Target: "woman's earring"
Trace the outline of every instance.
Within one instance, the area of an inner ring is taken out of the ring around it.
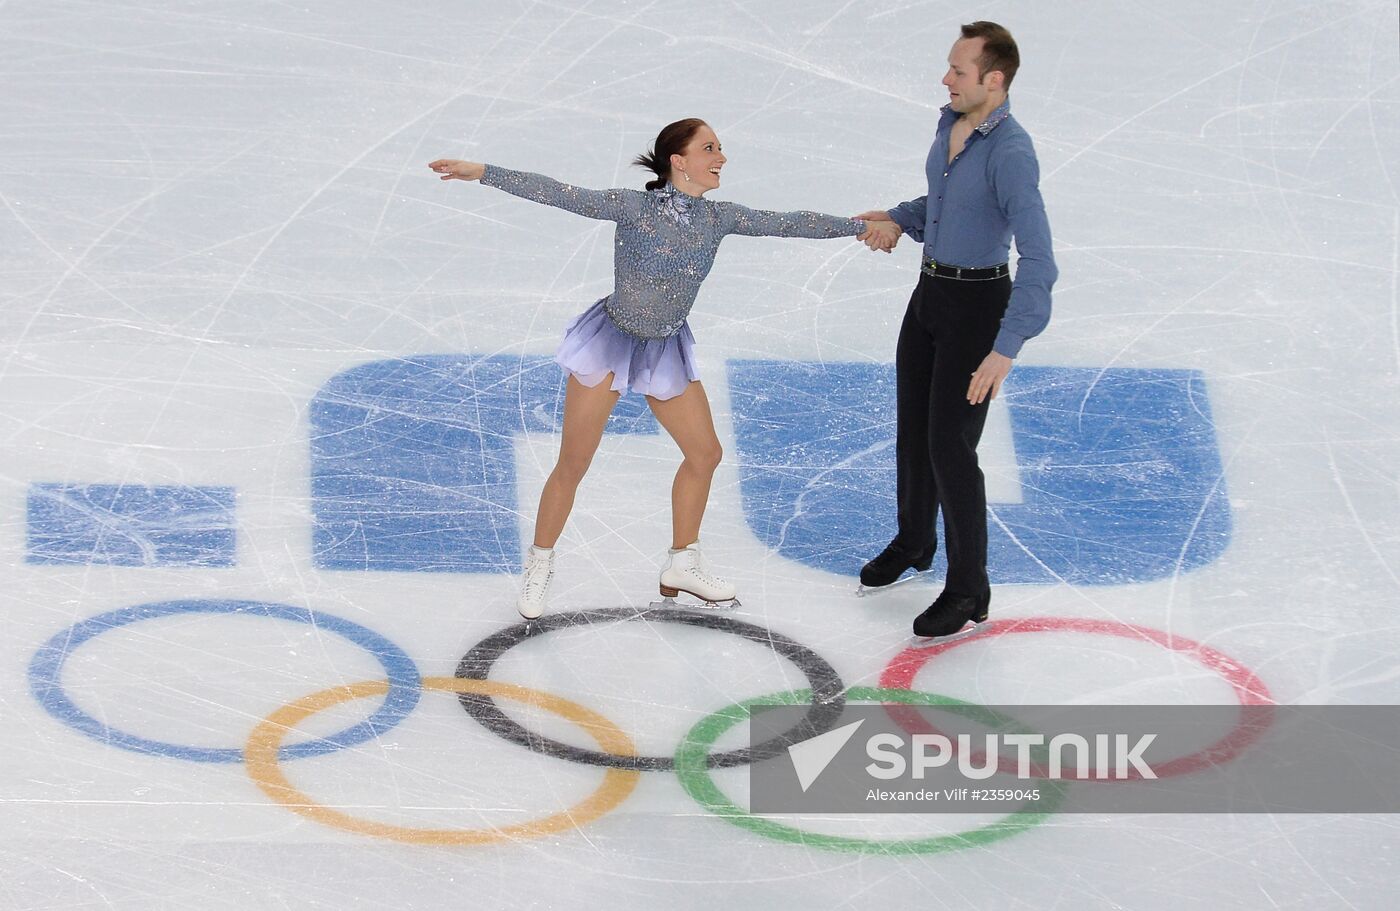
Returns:
[[[684,177],[686,182],[691,182],[691,179],[686,171],[682,170],[682,173]]]

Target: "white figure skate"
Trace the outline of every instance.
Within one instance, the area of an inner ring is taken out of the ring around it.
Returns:
[[[538,618],[544,611],[549,587],[552,580],[555,553],[553,549],[542,549],[531,546],[527,552],[522,579],[521,589],[517,602],[517,610],[522,617],[528,620]]]
[[[682,591],[704,601],[704,607],[711,609],[733,609],[742,606],[736,596],[736,588],[732,583],[714,574],[702,554],[698,541],[684,548],[670,550],[668,563],[660,575],[659,590],[664,600],[652,602],[651,607],[680,607],[675,599]]]

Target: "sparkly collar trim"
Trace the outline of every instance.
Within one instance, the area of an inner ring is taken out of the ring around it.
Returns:
[[[985,137],[1010,116],[1009,98],[1000,105],[980,124],[973,129]],[[956,113],[950,104],[946,104],[941,109],[941,114]]]
[[[673,184],[668,181],[665,186],[653,191],[661,197],[663,207],[680,223],[687,225],[691,224],[691,211],[697,199],[678,190]]]

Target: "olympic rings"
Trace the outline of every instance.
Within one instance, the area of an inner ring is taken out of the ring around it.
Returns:
[[[61,680],[64,664],[75,649],[106,631],[137,622],[167,616],[198,613],[262,616],[302,623],[339,635],[369,652],[382,664],[389,684],[384,704],[365,720],[334,735],[282,748],[282,760],[320,755],[370,740],[398,724],[416,705],[420,695],[420,676],[414,661],[395,644],[364,626],[321,612],[274,603],[218,600],[207,601],[191,600],[145,604],[104,613],[77,623],[56,635],[37,651],[29,666],[31,692],[52,716],[102,743],[132,751],[202,762],[242,762],[244,752],[238,748],[205,748],[157,741],[117,730],[84,712],[66,695]]]
[[[359,834],[423,845],[476,845],[544,835],[582,826],[615,808],[629,796],[640,779],[640,772],[608,768],[598,789],[588,798],[571,808],[536,821],[489,829],[451,829],[413,828],[362,820],[317,803],[292,786],[283,774],[278,761],[280,745],[289,730],[313,714],[349,700],[384,695],[390,686],[380,680],[323,690],[282,707],[259,724],[250,735],[246,749],[246,767],[253,780],[269,797],[296,813],[323,824]],[[461,694],[474,693],[517,700],[549,711],[581,726],[611,755],[627,756],[635,752],[630,738],[609,719],[568,700],[512,684],[445,677],[422,678],[422,688]]]
[[[881,703],[907,730],[928,729],[920,718],[909,722],[909,707],[933,705],[985,715],[992,710],[944,696],[911,691],[914,676],[932,658],[973,639],[955,639],[898,653],[881,675],[881,688],[859,687],[847,691],[833,667],[809,648],[765,628],[721,615],[683,611],[593,610],[551,615],[540,621],[513,625],[481,641],[461,659],[455,677],[421,678],[413,661],[393,643],[359,624],[310,610],[273,603],[221,600],[160,602],[108,612],[70,626],[40,647],[28,666],[32,693],[45,709],[65,723],[103,743],[138,752],[208,762],[245,761],[250,776],[271,799],[308,818],[346,831],[416,844],[451,845],[479,844],[543,835],[580,826],[614,809],[634,791],[641,771],[673,769],[691,798],[727,821],[768,838],[836,851],[892,855],[940,852],[985,845],[1035,826],[1060,807],[1069,779],[1042,784],[1042,799],[986,826],[960,834],[901,840],[865,839],[810,833],[750,814],[734,805],[716,786],[709,770],[738,766],[781,754],[789,744],[829,731],[839,722],[846,699]],[[388,678],[325,690],[284,705],[254,728],[244,750],[199,748],[155,741],[113,729],[83,712],[64,693],[61,680],[65,662],[75,649],[106,631],[147,619],[193,613],[261,616],[309,624],[344,637],[376,656]],[[539,820],[497,829],[413,829],[358,819],[316,803],[291,785],[279,765],[289,759],[320,755],[367,741],[399,723],[416,706],[423,688],[456,693],[466,711],[504,739],[544,754],[605,767],[602,784],[581,804]],[[767,647],[796,664],[812,684],[811,688],[749,699],[713,713],[693,727],[673,757],[638,756],[630,737],[601,715],[564,698],[485,678],[505,651],[529,638],[571,626],[639,619],[673,623],[730,633]],[[1153,766],[1157,777],[1186,774],[1231,760],[1262,733],[1272,717],[1274,701],[1261,679],[1232,659],[1200,643],[1141,626],[1072,618],[1034,618],[988,623],[977,639],[1014,633],[1070,631],[1145,640],[1192,657],[1230,683],[1243,710],[1241,721],[1229,735],[1198,753]],[[802,722],[780,736],[750,749],[711,754],[710,749],[726,731],[747,718],[751,705],[811,705]],[[580,725],[594,738],[601,750],[583,750],[530,733],[500,712],[492,696],[526,702]],[[331,737],[283,746],[290,730],[314,714],[350,700],[383,696],[384,704],[366,720]]]
[[[771,649],[794,663],[809,681],[812,707],[799,727],[756,747],[706,756],[708,768],[721,768],[742,765],[783,752],[788,745],[831,730],[844,708],[844,685],[835,669],[814,651],[789,638],[756,625],[720,615],[671,609],[634,611],[630,609],[597,609],[548,615],[539,620],[516,624],[476,644],[461,660],[455,676],[464,679],[486,680],[493,665],[507,650],[531,638],[564,628],[623,620],[645,620],[679,624],[730,633]],[[487,695],[476,696],[463,693],[458,698],[465,710],[484,726],[505,739],[536,752],[591,765],[647,771],[675,770],[676,759],[670,756],[623,756],[579,748],[531,732],[504,714]]]
[[[1036,809],[1020,809],[1009,816],[985,826],[962,833],[917,839],[878,840],[812,833],[765,818],[754,816],[737,806],[721,792],[708,772],[708,748],[730,728],[748,719],[750,707],[758,705],[798,705],[811,697],[807,690],[767,695],[737,703],[701,719],[691,730],[676,753],[675,762],[677,773],[686,792],[706,809],[730,823],[773,840],[842,852],[887,855],[930,854],[983,846],[1020,833],[1044,821],[1062,802],[1067,785],[1057,781],[1041,786],[1042,796]],[[934,705],[988,712],[985,708],[948,697],[899,689],[853,687],[845,694],[848,700],[860,702],[894,702],[910,705]]]
[[[1266,686],[1255,674],[1233,659],[1199,642],[1142,626],[1090,619],[1041,617],[1013,620],[994,621],[983,625],[977,636],[939,642],[927,647],[910,647],[895,656],[881,675],[880,686],[900,691],[910,690],[917,672],[933,658],[967,642],[981,641],[991,637],[1022,633],[1064,631],[1106,635],[1153,642],[1168,650],[1188,655],[1220,675],[1232,687],[1243,710],[1233,730],[1215,743],[1197,752],[1159,764],[1154,763],[1152,768],[1158,778],[1188,774],[1228,762],[1261,736],[1272,721],[1275,702]],[[928,733],[935,732],[921,716],[900,705],[889,705],[886,711],[909,733]],[[1135,780],[1140,776],[1135,772],[1125,778],[1095,778],[1096,771],[1090,768],[1086,775],[1065,779],[1077,781],[1116,781]],[[999,763],[999,770],[1014,772],[1015,766],[1008,758]],[[1031,767],[1031,774],[1044,777],[1045,770]]]

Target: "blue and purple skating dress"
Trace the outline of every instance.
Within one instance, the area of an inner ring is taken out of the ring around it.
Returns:
[[[686,320],[701,285],[712,266],[721,240],[728,235],[822,238],[853,236],[865,232],[865,222],[805,211],[783,213],[750,209],[730,202],[712,202],[685,194],[669,184],[652,192],[626,189],[594,190],[563,184],[544,176],[487,165],[481,182],[534,202],[551,205],[586,217],[617,222],[614,250],[615,290],[570,322],[555,358],[562,368],[586,386],[595,386],[612,373],[612,390],[629,390],[663,400],[679,395],[697,376],[694,357],[694,339]]]

